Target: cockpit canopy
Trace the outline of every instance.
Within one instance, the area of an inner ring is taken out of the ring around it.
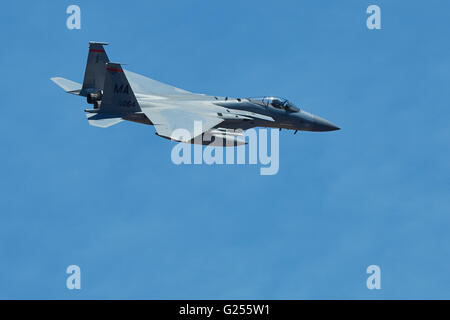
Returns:
[[[260,98],[249,98],[250,101],[257,104],[262,105],[266,107],[270,106],[277,109],[285,110],[291,112],[297,112],[301,109],[298,108],[288,100],[283,98],[277,97],[264,97]]]

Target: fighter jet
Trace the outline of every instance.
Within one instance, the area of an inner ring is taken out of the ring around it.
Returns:
[[[182,142],[215,145],[241,145],[246,143],[242,132],[252,127],[265,127],[294,130],[294,134],[298,131],[327,131],[340,130],[338,126],[324,119],[302,110],[286,99],[272,96],[244,98],[220,97],[194,93],[165,84],[122,68],[121,64],[110,62],[104,48],[107,43],[101,42],[90,42],[83,84],[59,77],[50,78],[54,82],[68,93],[84,97],[94,107],[85,110],[89,125],[106,128],[126,120],[155,126],[158,136]],[[175,129],[184,129],[185,135],[174,135]],[[207,134],[210,139],[197,139]]]

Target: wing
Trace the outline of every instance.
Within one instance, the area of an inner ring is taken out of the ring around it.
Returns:
[[[160,96],[175,95],[179,96],[182,95],[198,95],[188,91],[171,86],[130,71],[124,70],[126,76],[131,86],[134,93],[138,95],[156,95]]]
[[[153,123],[158,135],[178,141],[187,142],[211,129],[219,124],[223,122],[223,120],[211,114],[204,114],[193,112],[177,106],[166,107],[143,108],[143,112],[149,119]],[[179,135],[174,135],[174,131],[178,129],[184,129],[187,134]]]

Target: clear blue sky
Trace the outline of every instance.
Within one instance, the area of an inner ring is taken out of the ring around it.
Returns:
[[[64,1],[10,2],[1,13],[2,112],[0,118],[0,298],[47,298],[252,299],[307,299],[450,298],[450,128],[450,80],[449,3],[444,1],[348,1],[138,1]],[[191,91],[230,96],[277,95],[287,97],[305,109],[337,123],[343,130],[329,133],[280,133],[280,170],[276,176],[259,176],[259,166],[175,166],[169,158],[173,143],[155,136],[153,127],[126,122],[107,129],[90,127],[84,116],[85,100],[66,94],[48,79],[55,75],[82,82],[89,40],[111,42],[107,49],[112,60],[129,64],[128,69]],[[65,286],[67,265],[78,264],[82,271],[82,290],[69,292]],[[382,9],[382,31],[369,31],[366,27],[366,7],[377,3]],[[381,291],[371,291],[366,288],[366,267],[374,263],[382,267]],[[66,29],[66,6],[78,3],[82,12],[82,30]]]

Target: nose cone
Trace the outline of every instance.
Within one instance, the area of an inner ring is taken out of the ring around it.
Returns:
[[[340,130],[340,128],[334,124],[327,120],[319,117],[318,116],[314,116],[314,120],[312,126],[312,131],[331,131]]]

